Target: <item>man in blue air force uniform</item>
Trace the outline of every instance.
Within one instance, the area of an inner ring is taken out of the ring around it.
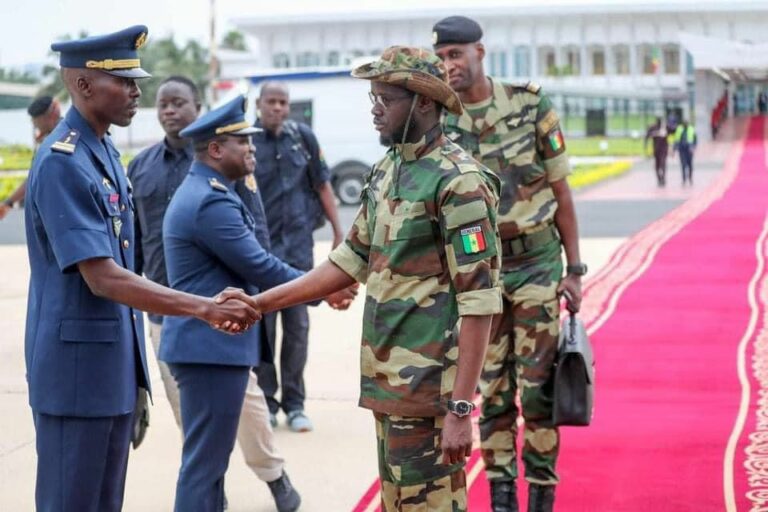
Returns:
[[[181,137],[193,139],[195,156],[191,169],[172,199],[164,218],[163,239],[168,279],[173,288],[196,294],[210,295],[227,286],[244,289],[251,293],[287,282],[303,274],[270,254],[261,246],[254,234],[254,219],[234,189],[236,181],[252,173],[255,166],[255,150],[250,135],[258,130],[245,121],[246,98],[240,97],[204,115],[180,132]],[[252,329],[235,340],[194,319],[166,318],[163,323],[159,358],[167,363],[179,386],[184,440],[181,466],[177,483],[175,508],[177,512],[222,511],[224,476],[233,447],[250,368],[257,366],[262,358],[260,328]],[[328,299],[332,305],[348,301],[351,292]]]
[[[210,299],[171,290],[134,275],[133,215],[129,184],[107,131],[111,125],[128,126],[136,112],[141,93],[135,79],[151,76],[141,69],[137,51],[146,40],[147,28],[137,25],[117,33],[54,44],[52,49],[61,53],[62,76],[74,105],[38,150],[29,176],[26,227],[31,271],[25,345],[29,398],[36,430],[37,467],[36,508],[39,512],[114,512],[122,509],[132,418],[139,387],[149,390],[141,310],[168,315],[194,315],[212,325],[232,325],[233,331],[249,327],[260,317],[256,310],[240,301],[225,309]]]

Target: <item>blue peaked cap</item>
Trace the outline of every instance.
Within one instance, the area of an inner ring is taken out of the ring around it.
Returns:
[[[138,55],[138,50],[145,44],[148,33],[147,27],[143,25],[136,25],[111,34],[93,36],[78,40],[58,42],[51,45],[52,50],[60,53],[59,63],[62,68],[79,68],[96,69],[112,75],[128,78],[146,78],[152,76],[142,69]]]
[[[247,97],[239,94],[235,99],[203,115],[185,128],[178,134],[182,137],[192,139],[196,142],[208,140],[218,135],[249,135],[263,130],[254,127],[244,119],[247,108]]]

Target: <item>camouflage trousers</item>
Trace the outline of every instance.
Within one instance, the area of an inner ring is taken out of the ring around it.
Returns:
[[[480,387],[483,398],[480,421],[481,448],[488,479],[509,480],[518,477],[517,460],[517,444],[518,417],[521,412],[525,423],[523,436],[522,453],[526,480],[536,484],[553,485],[559,481],[555,469],[559,446],[559,431],[552,423],[553,377],[559,331],[559,303],[555,293],[563,272],[559,240],[526,253],[523,257],[505,258],[502,263],[502,279],[504,288],[503,313],[494,317],[488,350],[481,377]],[[521,411],[515,402],[519,392]]]
[[[444,417],[403,417],[375,413],[379,471],[381,487],[381,508],[383,512],[465,512],[467,508],[466,479],[463,464],[445,465],[442,461],[442,452],[440,442]]]

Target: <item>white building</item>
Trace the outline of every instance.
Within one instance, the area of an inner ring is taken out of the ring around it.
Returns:
[[[695,98],[697,58],[681,41],[687,35],[708,37],[715,43],[768,43],[768,1],[729,0],[689,2],[674,0],[663,2],[649,0],[545,2],[520,0],[501,5],[480,0],[466,3],[466,7],[437,10],[418,7],[412,9],[357,11],[342,14],[323,12],[320,2],[316,11],[279,15],[245,15],[231,21],[242,31],[259,39],[258,52],[253,58],[225,61],[224,72],[232,77],[263,75],[269,68],[301,68],[348,65],[355,57],[379,54],[387,45],[400,44],[430,47],[431,27],[440,18],[455,14],[470,16],[483,26],[486,51],[486,70],[490,75],[515,80],[535,80],[549,92],[574,96],[607,98],[604,106],[609,110],[619,108],[618,98],[679,102],[687,116]],[[702,69],[713,76],[706,76],[705,97],[719,98],[725,91],[729,71]],[[754,104],[755,88],[743,86],[738,90],[746,107]],[[709,116],[698,113],[697,122],[708,131]],[[735,74],[731,82],[751,82]],[[698,47],[700,56],[708,52],[706,48]],[[730,70],[740,69],[736,61]]]
[[[252,102],[262,81],[276,79],[287,81],[297,112],[307,112],[326,154],[340,198],[354,197],[359,191],[362,176],[381,150],[371,127],[366,83],[348,77],[354,59],[381,54],[382,49],[395,44],[430,47],[434,22],[456,13],[476,19],[483,27],[486,52],[485,69],[488,74],[516,82],[532,80],[541,84],[554,102],[564,130],[570,137],[597,134],[642,137],[653,118],[671,113],[694,120],[700,141],[711,137],[714,107],[727,96],[731,116],[736,98],[740,112],[754,111],[758,91],[768,87],[768,0],[537,0],[476,0],[459,7],[428,8],[414,2],[414,8],[368,9],[362,1],[356,8],[343,12],[326,10],[321,1],[314,10],[267,15],[246,13],[230,22],[257,42],[255,54],[220,53],[222,79],[247,78]]]

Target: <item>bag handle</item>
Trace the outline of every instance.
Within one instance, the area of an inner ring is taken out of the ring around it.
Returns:
[[[571,345],[575,344],[576,320],[576,313],[567,308],[569,313],[569,320],[568,322],[569,332],[566,337],[566,342]],[[568,303],[569,303],[573,300],[567,290],[563,290],[563,295]]]

